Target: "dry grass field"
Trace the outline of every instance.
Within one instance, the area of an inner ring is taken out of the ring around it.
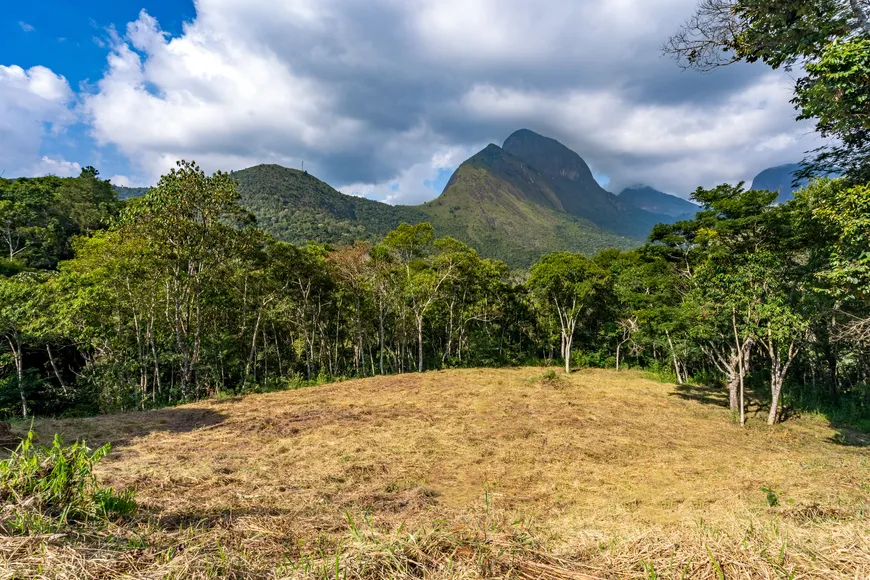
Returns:
[[[165,410],[87,419],[40,421],[35,426],[43,442],[59,431],[68,440],[84,438],[93,446],[111,440],[113,452],[99,467],[100,480],[117,488],[135,487],[140,510],[135,519],[102,532],[75,537],[0,538],[0,577],[464,578],[499,577],[566,579],[658,578],[870,578],[870,448],[865,437],[836,430],[820,417],[797,417],[771,429],[755,414],[744,429],[734,423],[720,393],[660,383],[636,373],[593,370],[552,377],[539,367],[501,370],[459,370],[351,381],[315,388],[210,401]]]

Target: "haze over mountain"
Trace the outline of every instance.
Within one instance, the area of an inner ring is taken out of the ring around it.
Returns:
[[[793,198],[793,192],[807,184],[807,180],[801,180],[796,188],[793,184],[795,174],[800,168],[800,164],[791,163],[765,169],[753,178],[751,186],[751,190],[766,190],[779,192],[777,203],[783,203]]]
[[[637,185],[637,186],[624,189],[618,196],[620,201],[652,213],[666,215],[676,218],[689,217],[700,209],[698,205],[688,200],[662,192],[646,185]]]

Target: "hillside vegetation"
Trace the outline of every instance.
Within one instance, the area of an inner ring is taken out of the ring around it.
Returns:
[[[432,223],[437,237],[451,236],[472,247],[484,257],[498,259],[515,268],[528,268],[544,254],[559,251],[580,252],[589,257],[606,248],[630,249],[640,246],[655,224],[674,222],[674,215],[651,213],[640,208],[641,202],[627,204],[600,186],[581,157],[560,143],[525,129],[511,134],[502,148],[492,143],[459,166],[438,198],[418,206],[396,206],[341,193],[309,173],[276,165],[259,165],[231,173],[238,184],[241,204],[256,218],[258,226],[278,240],[300,245],[312,242],[340,246],[360,241],[377,243],[400,224]],[[120,197],[127,199],[145,194],[146,189],[115,187]]]
[[[537,367],[499,370],[462,370],[366,379],[308,389],[210,401],[160,411],[35,423],[44,439],[59,431],[68,440],[84,437],[94,445],[112,441],[114,453],[99,471],[100,481],[117,489],[136,488],[140,516],[106,536],[71,545],[56,537],[1,543],[3,571],[11,575],[54,577],[144,577],[395,578],[765,578],[864,578],[870,571],[870,535],[866,526],[868,441],[832,430],[822,419],[809,415],[775,428],[767,427],[753,405],[746,429],[729,422],[728,401],[715,390],[659,383],[634,372],[584,371],[568,376]]]
[[[239,181],[240,203],[257,218],[258,225],[280,240],[296,244],[304,244],[310,242],[348,245],[360,240],[378,242],[389,232],[402,223],[418,223],[426,220],[426,214],[414,208],[389,205],[364,198],[342,194],[315,177],[305,172],[276,165],[262,165],[232,173],[232,177]]]
[[[606,248],[628,249],[639,245],[639,241],[607,232],[588,220],[568,214],[547,179],[531,166],[493,144],[461,165],[450,179],[442,195],[420,207],[438,234],[451,236],[468,244],[485,256],[500,259],[515,267],[528,267],[544,254],[558,249],[592,255]]]

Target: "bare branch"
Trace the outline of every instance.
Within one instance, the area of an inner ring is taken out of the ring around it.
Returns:
[[[708,72],[718,67],[732,64],[740,60],[734,51],[737,36],[742,32],[744,26],[739,18],[734,14],[735,0],[701,0],[695,14],[685,22],[678,32],[669,38],[662,48],[662,52],[675,58],[682,68]]]

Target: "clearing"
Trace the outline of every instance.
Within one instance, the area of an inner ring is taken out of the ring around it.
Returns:
[[[74,538],[0,538],[0,577],[69,577],[458,578],[503,577],[564,579],[619,578],[870,578],[870,480],[868,440],[857,434],[834,429],[822,417],[800,416],[774,428],[763,424],[763,409],[743,428],[733,423],[722,392],[661,383],[631,371],[586,370],[567,376],[537,368],[493,370],[457,370],[357,380],[313,388],[203,402],[165,410],[83,419],[37,421],[35,428],[44,443],[57,431],[68,441],[84,437],[92,447],[111,440],[113,453],[99,465],[100,480],[115,487],[135,487],[141,510],[135,520],[104,532]]]

